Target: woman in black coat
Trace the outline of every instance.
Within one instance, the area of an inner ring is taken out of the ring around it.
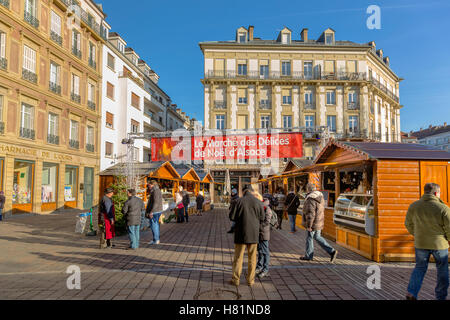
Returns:
[[[203,205],[205,200],[200,191],[197,195],[196,200],[197,210],[197,214],[198,216],[202,216],[203,209]]]

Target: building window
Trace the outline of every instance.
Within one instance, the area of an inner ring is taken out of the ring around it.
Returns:
[[[3,121],[3,107],[4,99],[3,95],[0,95],[0,123],[4,122]],[[0,135],[2,132],[2,130],[0,130]]]
[[[329,131],[334,132],[336,132],[336,116],[327,116],[327,124]]]
[[[58,165],[49,163],[43,163],[42,178],[42,188],[41,199],[42,203],[55,203],[57,198],[57,189],[58,183],[57,185],[58,175]]]
[[[48,134],[47,139],[48,143],[55,144],[59,144],[58,123],[58,115],[57,115],[53,113],[49,113],[48,118]]]
[[[115,60],[114,56],[113,56],[109,53],[108,52],[107,59],[107,66],[113,70],[114,72],[115,70]]]
[[[65,173],[65,181],[64,194],[65,202],[70,202],[77,201],[77,196],[78,174],[78,168],[69,166],[66,166]]]
[[[311,61],[305,61],[304,64],[303,68],[304,76],[307,78],[312,78],[313,70],[313,62]]]
[[[36,51],[25,45],[24,46],[23,65],[23,69],[34,74],[36,73]]]
[[[114,92],[115,90],[114,85],[108,82],[107,83],[107,97],[113,100],[114,100]]]
[[[13,187],[12,202],[14,205],[21,204],[31,204],[33,197],[33,181],[34,163],[26,161],[15,161],[14,164]]]
[[[79,124],[77,121],[71,120],[70,123],[70,140],[69,142],[71,147],[77,149],[79,148]]]
[[[131,93],[131,105],[136,108],[139,109],[140,109],[140,97],[134,93]]]
[[[6,33],[0,31],[0,68],[5,69],[6,69]]]
[[[263,129],[267,129],[271,127],[270,122],[271,124],[270,118],[272,118],[268,115],[264,115],[266,116],[261,116],[261,128]]]
[[[51,39],[58,43],[60,45],[62,45],[61,28],[62,24],[61,21],[61,17],[52,10],[51,13],[51,29],[50,36],[51,34]]]
[[[114,115],[112,113],[106,112],[106,127],[112,129],[114,128]]]
[[[292,116],[283,116],[283,128],[287,129],[292,128]]]
[[[309,129],[313,129],[315,126],[315,117],[312,115],[309,115],[305,116],[305,127]]]
[[[247,64],[246,60],[239,60],[238,63],[238,75],[242,76],[246,76],[247,74]]]
[[[72,32],[72,51],[74,55],[81,59],[81,35],[78,31],[74,30]]]
[[[119,40],[118,45],[118,50],[123,53],[124,53],[124,49],[125,47]]]
[[[291,74],[291,62],[289,61],[282,61],[282,75],[285,76],[290,76]]]
[[[95,127],[87,125],[86,142],[86,147],[87,151],[92,152],[94,152],[95,148],[94,150],[95,143],[94,145],[95,138],[94,134],[95,134],[94,128]]]
[[[61,94],[60,77],[60,66],[52,61],[50,64],[50,90],[54,92],[54,93]]]
[[[286,33],[282,34],[282,43],[285,44],[289,44],[290,42],[290,38],[289,40],[290,36],[289,38],[290,35]]]
[[[238,104],[247,104],[247,89],[238,89]]]
[[[240,115],[238,116],[238,120],[237,129],[240,130],[244,130],[248,129],[248,116],[246,115]]]
[[[327,100],[326,104],[329,105],[334,105],[336,104],[336,100],[335,91],[327,91],[326,96]]]
[[[34,107],[30,105],[24,103],[22,104],[21,113],[21,121],[20,136],[24,138],[34,139],[35,138],[34,125]]]
[[[260,65],[260,77],[263,78],[268,78],[269,74],[269,68],[268,64],[263,64],[265,65]]]
[[[325,43],[329,45],[333,44],[334,40],[333,34],[331,33],[326,33],[325,36]]]
[[[139,122],[135,121],[136,120],[131,120],[131,133],[137,134],[139,131]]]
[[[113,143],[107,142],[105,142],[105,156],[108,157],[113,157],[114,148],[112,147],[114,147]]]
[[[81,103],[80,90],[80,79],[78,75],[72,74],[72,101],[79,103]]]
[[[96,102],[95,94],[96,92],[95,85],[91,83],[88,83],[88,106],[93,110],[95,110],[95,100]]]
[[[89,43],[89,65],[95,69],[96,67],[96,46],[90,42]]]
[[[225,115],[216,115],[216,129],[223,130],[225,130],[226,124],[225,119]]]
[[[292,101],[291,90],[287,89],[283,89],[282,92],[282,104],[287,105],[288,105],[292,104]]]
[[[305,92],[304,99],[305,97],[305,105],[307,105],[308,106],[313,104],[313,96],[312,92],[308,91],[309,92]]]
[[[246,33],[239,33],[238,35],[238,39],[239,43],[245,43],[246,41]]]
[[[25,0],[25,17],[28,18],[36,18],[37,16],[37,9],[36,0]]]
[[[358,116],[349,116],[349,130],[351,133],[355,133],[358,132],[359,123],[358,118]]]
[[[134,162],[138,162],[139,160],[139,148],[135,147],[133,147],[133,151],[132,156]]]

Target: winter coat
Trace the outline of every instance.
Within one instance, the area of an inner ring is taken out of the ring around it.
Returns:
[[[146,214],[157,213],[159,213],[163,211],[162,199],[162,195],[161,191],[158,186],[153,186],[150,192],[150,194],[146,210]]]
[[[415,237],[415,246],[417,249],[436,250],[445,250],[449,248],[450,234],[450,208],[440,199],[434,195],[424,194],[420,200],[413,203],[409,208],[406,216],[405,225],[409,233]]]
[[[235,244],[258,244],[259,242],[260,225],[264,220],[264,208],[262,202],[254,197],[250,192],[246,192],[244,197],[237,199],[235,203],[231,209],[229,214],[230,220],[235,222]]]
[[[303,226],[307,229],[311,228],[314,231],[319,231],[323,230],[324,226],[324,219],[325,201],[322,192],[318,191],[313,191],[307,195],[303,208],[303,217],[302,222]]]
[[[122,212],[124,216],[124,220],[125,218],[128,226],[136,226],[141,224],[141,213],[145,210],[145,206],[143,201],[137,197],[135,196],[131,196],[125,203],[122,209]]]
[[[263,203],[264,209],[264,220],[260,225],[260,236],[259,240],[262,241],[270,241],[270,231],[271,227],[270,223],[273,213],[269,205],[269,201],[267,201]]]
[[[183,190],[181,194],[182,196],[182,200],[184,207],[188,208],[187,207],[189,206],[190,202],[189,194],[185,191]]]
[[[284,194],[280,193],[276,193],[274,196],[278,201],[278,206],[277,206],[273,209],[279,211],[284,211],[285,207],[285,203],[286,197]]]
[[[204,198],[201,194],[198,194],[196,198],[197,209],[200,210],[204,209],[203,208],[203,204],[205,199]]]
[[[0,195],[0,209],[4,209],[4,206],[6,199],[4,195]]]
[[[293,193],[289,193],[287,197],[286,196],[285,204],[288,215],[297,215],[298,213],[298,208],[300,205],[300,201],[297,195]]]
[[[108,219],[115,219],[114,204],[114,202],[109,198],[105,194],[100,202],[99,207],[98,223],[100,224],[104,224],[104,215],[107,215]]]
[[[233,196],[231,196],[231,197],[229,209],[230,214],[232,210],[236,203],[236,199],[237,201],[239,198],[238,194],[237,194]]]

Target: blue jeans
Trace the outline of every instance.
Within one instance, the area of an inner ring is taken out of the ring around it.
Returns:
[[[330,246],[327,242],[321,235],[321,230],[317,231],[308,232],[306,244],[306,252],[305,257],[308,259],[313,259],[314,255],[314,240],[318,242],[321,247],[330,255],[332,255],[335,251],[335,249]]]
[[[297,215],[288,215],[289,217],[290,224],[291,228],[291,232],[295,232],[296,230],[296,219]]]
[[[4,210],[0,208],[0,221],[2,221],[3,220],[2,215],[2,211]]]
[[[188,222],[189,217],[188,210],[188,206],[185,206],[184,209],[184,213],[186,222]]]
[[[258,258],[257,267],[255,267],[263,272],[268,272],[269,270],[270,256],[269,245],[269,241],[260,241],[257,248],[258,252]]]
[[[127,226],[128,235],[130,240],[130,248],[135,249],[139,248],[140,234],[140,225],[135,225],[137,226]]]
[[[153,241],[159,241],[160,239],[160,228],[159,219],[162,213],[160,212],[158,213],[153,213],[153,218],[149,219],[150,225],[153,235]]]
[[[437,273],[437,285],[435,290],[436,300],[446,300],[448,292],[449,284],[448,254],[448,250],[431,250],[419,249],[415,248],[416,256],[416,265],[411,277],[407,291],[417,299],[420,290],[423,282],[424,277],[428,269],[430,255],[432,255],[436,261]]]

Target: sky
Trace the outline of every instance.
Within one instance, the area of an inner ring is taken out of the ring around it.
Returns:
[[[299,40],[302,28],[309,28],[309,38],[318,38],[324,30],[331,26],[336,32],[336,40],[348,40],[359,43],[375,42],[378,49],[383,49],[384,56],[389,56],[391,68],[403,80],[400,85],[401,121],[402,131],[409,131],[450,122],[450,11],[450,0],[410,0],[370,1],[330,0],[300,1],[272,0],[222,1],[208,0],[175,1],[165,0],[154,1],[140,0],[95,0],[101,4],[113,31],[119,33],[125,40],[160,76],[159,86],[171,96],[172,100],[190,116],[202,121],[204,105],[202,80],[204,67],[203,55],[198,42],[234,40],[236,29],[253,25],[255,37],[266,39],[276,39],[279,32],[285,26],[293,31],[292,40]],[[381,7],[381,29],[370,30],[366,25],[370,14],[365,12],[371,4]]]

